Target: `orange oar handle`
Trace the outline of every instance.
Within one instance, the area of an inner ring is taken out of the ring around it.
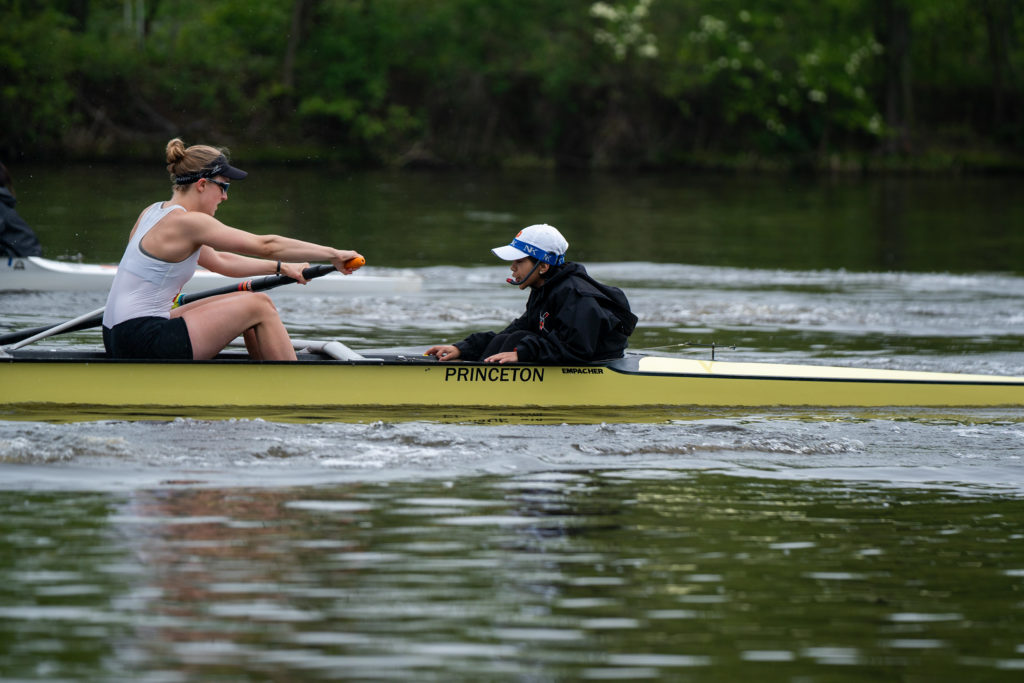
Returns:
[[[366,262],[365,258],[360,255],[345,262],[344,266],[347,268],[350,268],[354,270],[359,268],[363,266]]]

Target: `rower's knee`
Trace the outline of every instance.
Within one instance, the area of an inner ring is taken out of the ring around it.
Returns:
[[[277,317],[278,313],[276,307],[272,299],[268,294],[260,292],[255,292],[251,294],[250,305],[262,315],[266,315],[271,314]]]

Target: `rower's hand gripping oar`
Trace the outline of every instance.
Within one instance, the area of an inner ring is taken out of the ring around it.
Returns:
[[[55,326],[43,326],[0,335],[0,345],[13,344],[6,350],[15,350],[44,338],[61,333],[93,328],[101,325],[105,307],[96,310]],[[263,291],[299,281],[285,275],[273,275],[243,281],[221,287],[190,294],[179,294],[175,299],[173,308],[209,297],[240,291]],[[303,277],[308,281],[335,271],[334,265],[313,265],[303,271]],[[365,259],[359,257],[346,262],[345,266],[356,269],[365,264]]]

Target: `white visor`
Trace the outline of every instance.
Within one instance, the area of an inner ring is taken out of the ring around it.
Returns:
[[[510,245],[506,245],[497,248],[493,248],[492,251],[497,257],[503,260],[512,261],[527,257],[528,254]]]

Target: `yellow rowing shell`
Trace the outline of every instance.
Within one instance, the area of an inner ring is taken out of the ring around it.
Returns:
[[[742,363],[634,355],[602,365],[549,366],[525,364],[442,363],[413,356],[384,356],[354,361],[324,360],[306,355],[298,362],[252,362],[237,354],[199,362],[107,361],[97,354],[18,352],[0,362],[0,410],[68,406],[144,411],[148,415],[204,414],[255,416],[274,411],[301,412],[305,406],[324,416],[357,409],[371,417],[374,409],[401,410],[452,408],[558,409],[563,412],[586,408],[641,409],[648,407],[939,407],[1024,406],[1024,377],[1013,377],[765,363]]]

